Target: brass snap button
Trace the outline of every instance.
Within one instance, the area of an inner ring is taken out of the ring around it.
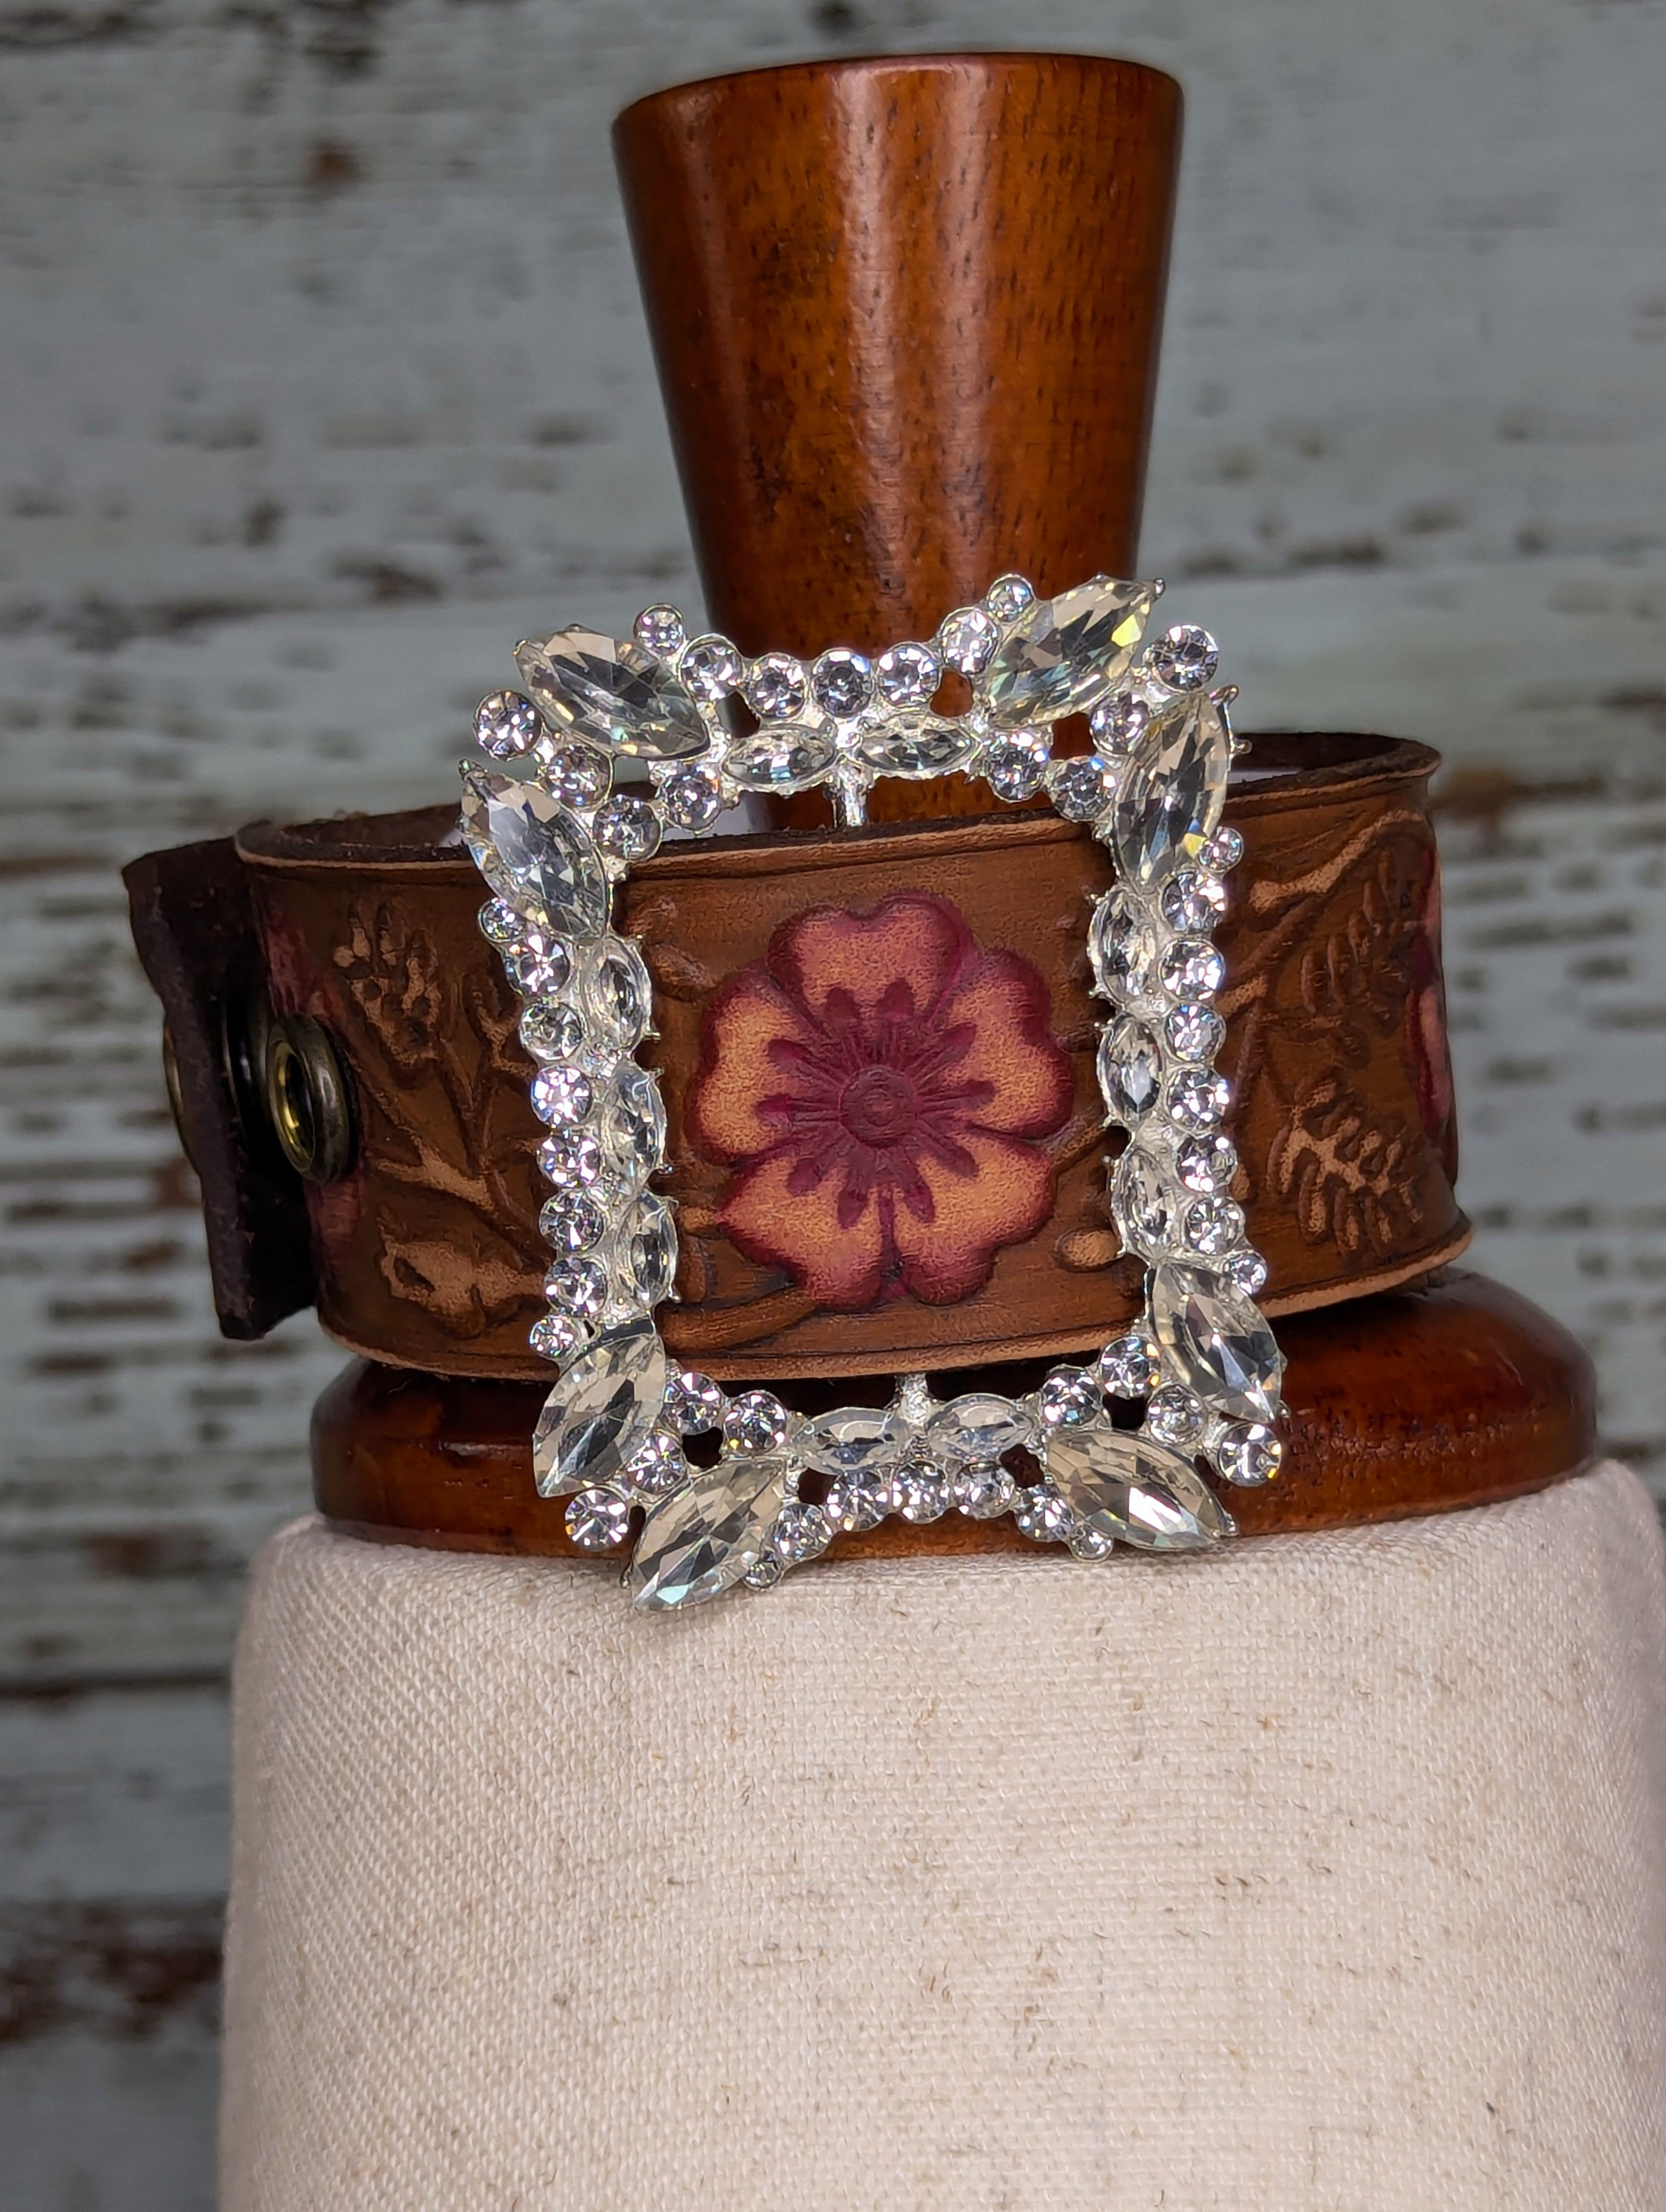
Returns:
[[[352,1113],[346,1079],[330,1038],[318,1023],[305,1016],[273,1016],[266,1025],[264,1043],[264,1085],[266,1111],[285,1159],[304,1179],[322,1183],[338,1179],[350,1165],[353,1151]]]

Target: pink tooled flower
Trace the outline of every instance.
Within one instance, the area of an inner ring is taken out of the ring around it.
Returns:
[[[736,1166],[716,1213],[723,1231],[747,1257],[783,1268],[824,1307],[854,1312],[906,1291],[929,1304],[953,1304],[987,1283],[996,1249],[1031,1237],[1050,1213],[1054,1172],[1037,1140],[1061,1128],[1070,1113],[1073,1087],[1069,1059],[1049,1030],[1047,987],[1029,963],[1008,950],[979,950],[959,909],[936,895],[892,895],[867,914],[820,908],[796,916],[776,931],[765,957],[729,978],[706,1010],[701,1062],[686,1107],[690,1135],[705,1155]]]

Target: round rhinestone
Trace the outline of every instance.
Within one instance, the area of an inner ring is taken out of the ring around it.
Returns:
[[[571,742],[547,746],[541,755],[544,779],[555,796],[570,808],[585,809],[596,805],[607,794],[611,784],[611,764],[606,757],[593,747]]]
[[[1266,1285],[1268,1272],[1266,1261],[1258,1254],[1251,1250],[1234,1254],[1225,1265],[1224,1272],[1234,1286],[1248,1297],[1256,1297]]]
[[[601,851],[613,858],[628,862],[647,858],[657,849],[661,839],[660,824],[652,805],[642,799],[625,793],[616,795],[598,811],[592,823],[595,842]]]
[[[1114,1540],[1102,1530],[1085,1524],[1068,1539],[1068,1548],[1073,1556],[1080,1559],[1097,1562],[1109,1557],[1114,1548]]]
[[[1136,747],[1150,720],[1150,708],[1145,701],[1127,693],[1115,696],[1093,709],[1089,718],[1090,729],[1098,746],[1108,754],[1125,754]]]
[[[812,666],[811,681],[812,694],[818,708],[838,719],[847,719],[859,713],[873,697],[873,669],[866,655],[848,648],[834,648],[821,654]]]
[[[770,1534],[770,1545],[785,1565],[796,1565],[815,1558],[827,1549],[835,1531],[821,1509],[813,1504],[790,1500],[780,1511]]]
[[[587,1075],[569,1066],[541,1067],[532,1086],[532,1103],[539,1118],[552,1126],[569,1126],[585,1121],[595,1103],[593,1087]]]
[[[1164,1100],[1170,1117],[1182,1125],[1200,1129],[1213,1127],[1222,1120],[1230,1103],[1230,1090],[1225,1079],[1205,1070],[1189,1070],[1171,1079]]]
[[[483,750],[495,758],[504,759],[526,753],[537,740],[542,726],[540,715],[529,700],[514,691],[498,691],[482,699],[476,711],[474,726],[477,742]]]
[[[1182,1448],[1194,1443],[1201,1431],[1203,1417],[1201,1403],[1190,1391],[1178,1385],[1167,1385],[1154,1392],[1148,1401],[1144,1425],[1146,1431],[1159,1442]]]
[[[678,673],[690,691],[697,698],[714,703],[741,687],[746,664],[738,647],[727,638],[709,633],[690,642],[678,659]]]
[[[1054,809],[1065,819],[1079,822],[1095,821],[1105,810],[1112,797],[1113,773],[1109,763],[1097,756],[1091,755],[1054,763],[1048,777]]]
[[[942,666],[933,648],[915,641],[895,645],[880,656],[874,667],[874,678],[879,695],[893,707],[924,706],[929,703],[941,683]]]
[[[721,1427],[727,1401],[720,1386],[698,1370],[686,1370],[674,1373],[666,1390],[665,1415],[680,1436],[687,1437]]]
[[[1164,991],[1177,999],[1187,998],[1207,999],[1213,997],[1224,980],[1225,963],[1215,945],[1201,938],[1177,938],[1170,944],[1162,958],[1160,975]]]
[[[1100,1355],[1097,1371],[1101,1387],[1109,1396],[1134,1400],[1147,1397],[1155,1384],[1158,1370],[1154,1351],[1148,1340],[1137,1332],[1130,1332],[1108,1343]]]
[[[745,698],[755,712],[765,721],[789,720],[801,712],[808,699],[808,684],[803,665],[794,657],[780,653],[763,655],[754,665],[745,690]]]
[[[1032,797],[1043,786],[1049,761],[1049,744],[1044,734],[1019,732],[991,740],[985,748],[980,763],[981,772],[998,797],[1009,802],[1020,802]]]
[[[1261,1423],[1238,1422],[1226,1425],[1213,1446],[1211,1455],[1224,1478],[1238,1486],[1250,1486],[1264,1484],[1276,1478],[1283,1458],[1283,1443],[1272,1428]]]
[[[1201,856],[1207,868],[1217,873],[1227,872],[1241,860],[1244,850],[1243,839],[1237,830],[1229,827],[1220,829],[1204,847]]]
[[[541,1316],[529,1333],[529,1345],[536,1355],[554,1361],[561,1360],[581,1341],[583,1333],[570,1316],[562,1313],[549,1313]]]
[[[1219,665],[1219,652],[1214,640],[1207,631],[1195,625],[1177,625],[1170,629],[1147,649],[1146,664],[1158,679],[1170,689],[1186,690],[1201,689],[1211,680]]]
[[[1199,1001],[1183,1000],[1165,1018],[1164,1032],[1170,1051],[1182,1060],[1198,1061],[1213,1060],[1225,1040],[1225,1024],[1220,1016],[1211,1007]]]
[[[666,779],[660,788],[660,805],[668,822],[695,835],[709,829],[724,810],[725,800],[717,779],[705,769],[691,767],[678,769]]]
[[[586,1042],[583,1024],[575,1009],[564,1003],[544,1001],[530,1004],[520,1016],[520,1040],[535,1060],[547,1063],[572,1058]]]
[[[1077,1528],[1076,1517],[1061,1495],[1047,1482],[1018,1491],[1013,1510],[1013,1520],[1022,1534],[1038,1543],[1067,1540]]]
[[[662,1496],[678,1486],[688,1473],[688,1465],[675,1438],[657,1429],[630,1460],[624,1470],[627,1479],[636,1493],[653,1497]]]
[[[549,1181],[563,1188],[582,1188],[596,1184],[603,1170],[603,1153],[597,1138],[587,1131],[575,1131],[550,1137],[541,1142],[537,1155],[538,1168]]]
[[[1164,884],[1159,900],[1164,919],[1177,931],[1201,931],[1211,928],[1225,909],[1225,890],[1217,878],[1187,867],[1179,871]]]
[[[742,1393],[731,1401],[723,1419],[723,1433],[726,1447],[751,1455],[775,1452],[785,1440],[790,1422],[787,1410],[772,1394],[760,1389]]]
[[[937,1468],[909,1463],[897,1468],[893,1480],[894,1508],[910,1523],[933,1522],[948,1511],[951,1503],[951,1478]]]
[[[580,1549],[594,1552],[614,1548],[623,1543],[629,1534],[630,1508],[627,1500],[614,1492],[599,1488],[579,1491],[567,1504],[564,1523],[569,1539]]]
[[[1035,600],[1034,588],[1025,578],[1015,574],[1008,574],[998,578],[984,594],[983,605],[998,623],[1004,624],[1012,621]]]
[[[1232,1142],[1222,1133],[1215,1132],[1187,1139],[1176,1148],[1176,1164],[1181,1181],[1189,1191],[1208,1194],[1228,1188],[1237,1167],[1237,1157]]]
[[[605,1270],[595,1261],[584,1258],[572,1258],[556,1262],[544,1279],[544,1294],[550,1304],[562,1310],[592,1321],[599,1317],[608,1292]]]
[[[585,1004],[598,1038],[612,1052],[632,1052],[648,1030],[653,990],[646,967],[634,943],[616,939],[606,941],[595,951],[585,979]]]
[[[1092,1376],[1085,1369],[1065,1365],[1052,1369],[1036,1393],[1036,1408],[1041,1421],[1049,1428],[1082,1425],[1097,1418],[1102,1411],[1101,1392]]]
[[[621,1272],[626,1292],[645,1306],[655,1306],[671,1294],[677,1259],[677,1241],[669,1208],[662,1200],[649,1194],[639,1200],[624,1231]]]
[[[990,659],[999,635],[997,623],[980,607],[966,607],[956,611],[945,618],[937,633],[937,645],[945,665],[969,677],[981,672]]]
[[[560,1251],[575,1255],[590,1249],[599,1242],[606,1231],[606,1217],[595,1200],[579,1191],[565,1191],[544,1202],[539,1215],[539,1232],[545,1241]]]
[[[684,617],[675,606],[660,603],[643,610],[636,617],[632,629],[638,642],[657,656],[667,659],[674,659],[686,642],[686,629]]]
[[[951,1479],[951,1503],[968,1517],[979,1520],[994,1519],[1012,1508],[1018,1491],[1012,1474],[997,1462],[974,1462],[957,1471]]]
[[[517,991],[528,998],[544,997],[565,988],[571,973],[571,951],[562,940],[537,930],[522,928],[516,944],[504,956],[506,971]]]
[[[489,942],[501,948],[511,947],[520,936],[525,925],[521,917],[502,900],[491,899],[480,908],[477,919],[480,930]]]
[[[884,1468],[836,1476],[830,1482],[823,1510],[835,1528],[848,1532],[860,1532],[877,1525],[892,1509],[894,1469]]]
[[[1183,1221],[1183,1237],[1189,1248],[1205,1255],[1216,1256],[1231,1249],[1242,1240],[1245,1220],[1241,1208],[1228,1197],[1209,1197],[1198,1200],[1187,1208]]]
[[[757,1559],[742,1577],[743,1587],[755,1592],[769,1589],[780,1582],[785,1571],[781,1559],[772,1550],[765,1550]]]

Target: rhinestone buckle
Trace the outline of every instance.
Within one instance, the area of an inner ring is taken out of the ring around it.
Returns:
[[[1282,1357],[1254,1297],[1267,1277],[1230,1190],[1237,1155],[1221,1127],[1231,1097],[1213,1064],[1223,1041],[1223,962],[1212,938],[1243,841],[1221,822],[1234,744],[1210,634],[1183,624],[1140,647],[1162,584],[1099,577],[1049,600],[1013,574],[945,618],[931,642],[902,641],[875,659],[837,647],[808,664],[780,652],[749,658],[721,635],[690,636],[677,609],[648,608],[625,642],[575,626],[516,648],[526,692],[494,692],[477,708],[475,735],[490,765],[464,763],[463,836],[492,893],[480,920],[524,1003],[520,1035],[537,1066],[531,1101],[548,1131],[537,1158],[553,1190],[539,1218],[553,1255],[532,1346],[558,1368],[533,1438],[538,1493],[566,1500],[567,1531],[581,1549],[623,1547],[642,1515],[625,1582],[638,1608],[660,1612],[777,1582],[785,1571],[894,1512],[911,1521],[1010,1514],[1025,1536],[1098,1561],[1116,1548],[1194,1552],[1236,1533],[1211,1480],[1256,1486],[1280,1469]],[[710,836],[746,794],[826,789],[842,825],[860,824],[878,779],[975,776],[1009,804],[1044,792],[1061,817],[1089,825],[1113,856],[1116,881],[1094,904],[1086,934],[1096,994],[1110,1004],[1097,1058],[1108,1124],[1128,1137],[1109,1176],[1109,1206],[1123,1247],[1147,1266],[1143,1321],[1105,1346],[1094,1365],[1059,1365],[1024,1400],[978,1392],[939,1401],[923,1375],[899,1376],[891,1404],[800,1418],[763,1389],[729,1396],[703,1375],[672,1370],[653,1313],[672,1292],[678,1244],[671,1206],[648,1187],[665,1164],[666,1116],[655,1076],[635,1055],[653,1030],[653,987],[638,945],[611,927],[616,884],[667,835]],[[1052,725],[1085,712],[1097,749],[1085,757],[1051,758]],[[970,683],[970,710],[945,715],[933,703],[947,672]],[[715,1431],[721,1445],[714,1465],[690,1465],[684,1440]],[[615,787],[623,762],[645,770],[646,781]]]

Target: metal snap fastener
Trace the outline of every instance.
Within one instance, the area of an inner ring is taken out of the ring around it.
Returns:
[[[344,1073],[329,1037],[318,1023],[305,1016],[271,1016],[264,1039],[264,1088],[267,1115],[286,1160],[304,1179],[320,1183],[332,1182],[346,1172],[353,1154],[353,1124],[350,1094]]]

